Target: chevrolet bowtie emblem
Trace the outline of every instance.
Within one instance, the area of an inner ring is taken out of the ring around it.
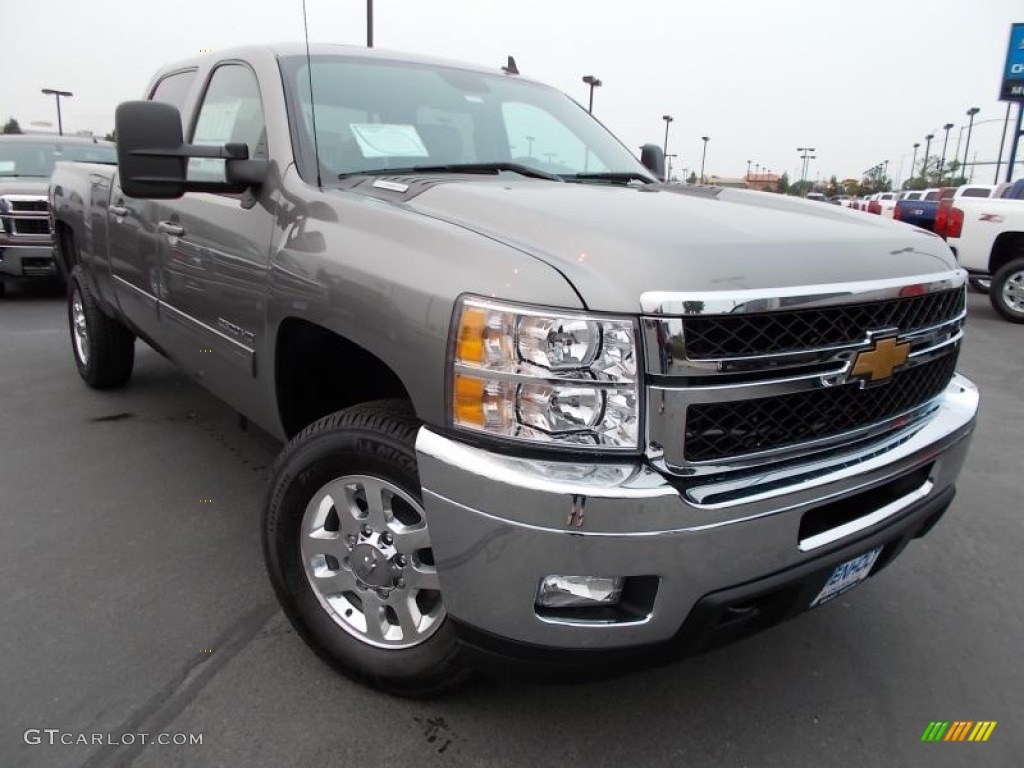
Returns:
[[[890,379],[894,371],[905,364],[908,358],[911,346],[909,343],[898,343],[896,337],[890,337],[876,340],[871,348],[860,352],[855,359],[851,374],[851,378],[866,378],[870,383]]]

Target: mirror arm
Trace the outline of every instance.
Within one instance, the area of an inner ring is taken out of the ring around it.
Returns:
[[[185,144],[170,148],[136,149],[128,151],[133,155],[137,156],[154,157],[205,158],[230,160],[248,160],[248,146],[241,143],[230,143],[222,146],[193,145]]]

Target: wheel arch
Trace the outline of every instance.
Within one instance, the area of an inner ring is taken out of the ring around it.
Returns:
[[[274,342],[275,353],[273,370],[276,408],[283,431],[289,439],[320,418],[353,405],[384,399],[401,399],[413,403],[410,390],[391,366],[375,354],[341,334],[302,318],[292,316],[284,318],[278,326]]]

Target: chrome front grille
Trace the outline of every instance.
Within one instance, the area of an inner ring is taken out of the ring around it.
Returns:
[[[648,455],[667,470],[681,475],[703,475],[752,468],[841,450],[842,445],[891,438],[894,432],[910,429],[928,418],[953,376],[963,331],[966,274],[960,270],[921,278],[764,291],[715,292],[706,294],[647,294],[642,298],[644,338],[648,374]],[[857,360],[874,354],[880,346],[896,344],[907,357],[877,377],[853,376]]]
[[[908,412],[930,401],[945,389],[955,370],[958,349],[954,347],[941,357],[894,374],[890,382],[882,386],[863,387],[856,381],[837,387],[817,389],[777,396],[722,403],[704,403],[690,406],[685,417],[684,452],[687,460],[696,462],[717,461],[736,456],[789,447],[803,443],[815,442],[876,424]]]
[[[44,198],[21,195],[11,195],[0,198],[0,225],[2,225],[3,233],[10,237],[49,237],[51,230],[48,201]]]
[[[964,290],[952,289],[934,293],[838,307],[719,316],[683,317],[682,322],[686,356],[694,360],[775,354],[861,342],[870,330],[896,328],[905,333],[930,327],[958,317],[965,309]]]

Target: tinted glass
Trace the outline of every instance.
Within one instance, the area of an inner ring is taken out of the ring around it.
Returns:
[[[0,176],[8,177],[17,176],[40,177],[49,177],[57,161],[72,161],[116,164],[116,149],[112,146],[101,144],[62,144],[40,142],[0,142]]]
[[[324,182],[340,174],[456,163],[518,163],[545,172],[566,175],[609,172],[648,174],[631,153],[581,107],[557,90],[510,76],[409,63],[322,56],[313,58],[312,75],[315,104],[311,104],[308,66],[304,56],[281,61],[290,102],[298,114],[299,148],[311,155],[313,111],[315,105],[317,143]],[[311,168],[303,169],[309,179]]]
[[[224,65],[215,70],[201,104],[191,142],[198,145],[219,146],[229,143],[247,144],[250,158],[266,157],[265,126],[258,84],[254,73],[247,67],[239,65]],[[187,178],[196,181],[224,181],[224,161],[215,159],[190,158]]]
[[[969,188],[964,190],[961,196],[964,197],[974,197],[987,198],[990,194],[990,190],[982,188]]]
[[[172,105],[182,110],[189,92],[196,77],[196,72],[193,70],[169,75],[160,80],[151,96],[151,100]]]

